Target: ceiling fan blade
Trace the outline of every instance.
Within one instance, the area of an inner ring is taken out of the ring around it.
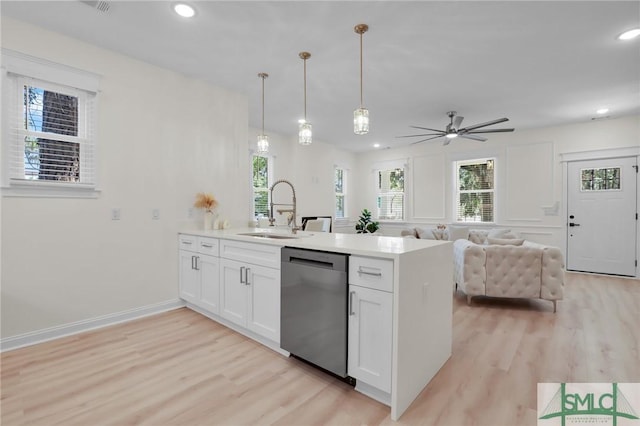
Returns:
[[[489,126],[495,124],[501,123],[509,120],[507,119],[509,118],[501,118],[487,122],[474,125],[467,127],[463,129],[459,129],[460,132],[466,132],[479,128]]]
[[[461,124],[464,119],[464,117],[460,116],[456,116],[454,120],[453,121],[453,126],[455,129],[459,129]]]
[[[504,132],[512,132],[516,129],[510,128],[506,128],[508,129],[503,129],[483,130],[478,130],[467,132],[464,133],[466,134],[470,134],[485,133]]]
[[[412,145],[415,144],[438,138],[443,137],[443,135],[438,135],[440,136],[436,136],[429,138],[414,142],[411,143]]]
[[[406,135],[396,136],[396,138],[418,137],[427,136],[442,136],[445,134],[441,133],[432,133],[428,134],[424,134]]]
[[[477,136],[470,134],[467,133],[461,134],[459,132],[458,137],[463,138],[479,141],[483,141],[481,142],[487,141],[487,138],[481,137],[482,136]]]
[[[444,133],[444,131],[442,130],[429,128],[417,126],[410,126],[408,127],[424,130],[434,131],[437,132]]]

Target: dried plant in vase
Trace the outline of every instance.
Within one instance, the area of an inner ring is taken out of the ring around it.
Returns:
[[[205,209],[204,218],[204,229],[207,230],[213,229],[214,217],[214,210],[218,204],[217,200],[215,198],[212,194],[208,193],[198,193],[196,196],[196,200],[194,204],[194,208]]]
[[[195,208],[205,209],[206,212],[213,212],[218,203],[214,196],[210,193],[198,193],[196,196],[196,200],[194,204]]]

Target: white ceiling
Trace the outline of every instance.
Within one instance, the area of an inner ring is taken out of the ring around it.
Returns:
[[[615,37],[628,28],[640,27],[640,1],[502,1],[498,2],[478,1],[295,1],[191,1],[198,15],[189,21],[174,14],[168,1],[114,1],[106,14],[77,1],[1,1],[1,14],[25,21],[248,95],[250,125],[259,129],[261,117],[259,72],[267,72],[265,130],[294,135],[303,112],[303,64],[297,53],[307,50],[313,55],[307,62],[308,118],[314,127],[314,138],[355,151],[371,150],[374,143],[392,147],[409,144],[409,140],[394,137],[414,133],[409,124],[443,129],[448,122],[446,111],[455,110],[465,117],[464,126],[507,116],[511,121],[495,127],[531,128],[590,121],[599,107],[608,106],[613,117],[640,113],[640,39],[622,42]],[[371,29],[364,36],[364,105],[370,110],[371,128],[369,135],[355,136],[352,130],[352,111],[359,105],[359,38],[352,28],[359,23],[367,23]]]

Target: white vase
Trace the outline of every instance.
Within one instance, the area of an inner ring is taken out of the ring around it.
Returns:
[[[214,213],[211,211],[205,211],[204,216],[204,229],[205,231],[213,229],[213,225],[215,217]]]

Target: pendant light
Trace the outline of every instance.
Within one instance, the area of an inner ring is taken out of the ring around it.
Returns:
[[[354,110],[354,117],[353,121],[354,125],[354,133],[358,135],[368,134],[369,130],[369,111],[363,107],[363,34],[368,31],[368,25],[364,24],[359,24],[354,27],[355,32],[360,35],[360,107]]]
[[[258,135],[257,140],[257,152],[263,154],[268,153],[269,147],[269,142],[268,137],[265,133],[264,128],[264,109],[265,111],[264,102],[264,80],[268,77],[268,73],[259,73],[258,75],[262,80],[262,129],[261,134]]]
[[[303,59],[304,65],[304,119],[299,120],[299,143],[302,145],[310,145],[312,142],[312,125],[307,121],[306,106],[306,97],[307,99],[306,90],[306,62],[312,55],[308,52],[299,52],[299,58]]]

